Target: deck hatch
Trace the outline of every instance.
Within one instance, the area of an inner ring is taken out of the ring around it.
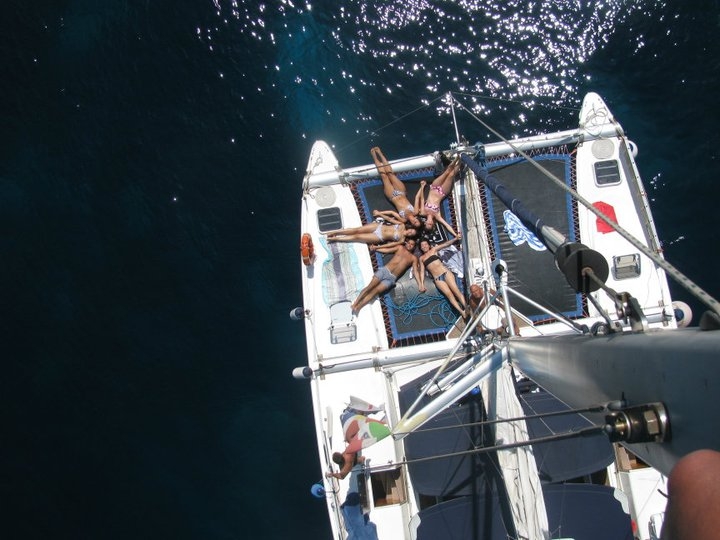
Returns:
[[[343,301],[335,304],[330,307],[331,322],[330,331],[331,344],[338,344],[351,342],[357,340],[357,329],[353,319],[351,303],[348,301]]]
[[[332,344],[338,344],[351,342],[357,340],[357,329],[355,323],[345,323],[340,325],[331,327],[330,332]]]
[[[320,232],[325,232],[333,230],[343,229],[341,212],[339,207],[331,207],[329,208],[323,208],[318,210],[317,214],[318,224]]]
[[[599,161],[594,164],[594,172],[597,185],[602,186],[619,184],[621,181],[619,166],[617,160],[602,160],[604,161]]]
[[[635,278],[641,275],[640,258],[638,253],[626,255],[616,256],[613,257],[613,274],[615,279],[618,280]]]

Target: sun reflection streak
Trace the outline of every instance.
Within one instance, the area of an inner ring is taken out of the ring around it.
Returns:
[[[579,98],[578,91],[588,80],[582,68],[594,54],[610,40],[615,30],[633,16],[658,17],[665,5],[663,0],[600,0],[595,3],[572,0],[460,0],[451,3],[434,0],[346,0],[313,2],[285,0],[257,4],[255,0],[212,0],[219,20],[255,45],[275,47],[278,60],[268,67],[275,75],[324,99],[330,86],[358,101],[364,92],[381,90],[387,95],[403,95],[407,88],[421,89],[431,95],[451,89],[463,93],[522,102],[529,108],[536,103],[562,105]],[[212,37],[225,27],[197,27],[197,37],[212,51],[218,48]],[[326,58],[339,59],[344,69],[337,75],[326,70]],[[645,36],[637,35],[629,45],[628,55],[645,47]],[[487,111],[481,101],[473,100],[476,112]],[[524,125],[526,118],[521,111],[515,120]],[[358,117],[362,123],[370,120]]]

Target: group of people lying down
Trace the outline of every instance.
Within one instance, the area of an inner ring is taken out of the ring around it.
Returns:
[[[459,158],[454,159],[430,185],[425,197],[426,182],[422,181],[412,204],[408,198],[406,186],[396,175],[380,148],[374,146],[370,152],[382,181],[384,194],[396,210],[373,211],[373,217],[378,220],[358,227],[337,230],[326,232],[328,242],[360,242],[368,244],[371,251],[393,255],[388,261],[376,271],[370,282],[360,293],[352,304],[352,312],[356,314],[377,296],[390,290],[404,273],[411,267],[420,292],[426,292],[425,281],[426,271],[433,279],[438,290],[445,296],[452,307],[462,314],[466,309],[466,302],[455,277],[437,253],[462,239],[440,214],[440,206],[451,191],[460,165]],[[449,241],[434,245],[427,235],[435,228],[436,222],[445,227],[452,237]]]

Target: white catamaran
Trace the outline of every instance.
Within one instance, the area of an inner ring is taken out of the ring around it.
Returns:
[[[423,234],[444,248],[437,255],[464,292],[468,307],[463,314],[452,308],[441,287],[428,276],[421,293],[419,275],[426,267],[412,265],[389,290],[359,310],[352,303],[391,258],[362,242],[339,242],[326,233],[371,223],[379,211],[392,209],[376,164],[343,169],[326,142],[314,143],[302,187],[301,242],[303,305],[290,313],[305,324],[308,362],[292,373],[310,384],[322,479],[312,486],[313,495],[326,502],[334,538],[427,539],[577,538],[590,539],[656,538],[662,525],[667,476],[677,459],[697,448],[720,448],[720,437],[706,419],[720,416],[718,401],[719,304],[664,260],[645,191],[633,157],[637,150],[600,97],[591,93],[583,101],[578,128],[512,140],[484,144],[468,144],[463,138],[427,154],[389,162],[411,198],[451,166],[457,168],[451,192],[430,210],[446,221]],[[690,309],[670,297],[667,277],[679,282],[708,307],[698,327],[689,327]],[[450,94],[443,98],[454,114],[465,111],[475,121],[485,124]],[[347,475],[338,473],[336,453],[354,456]]]

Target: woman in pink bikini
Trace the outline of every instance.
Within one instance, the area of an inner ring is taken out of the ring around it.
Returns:
[[[422,195],[422,185],[415,196],[415,205],[411,204],[407,196],[407,190],[403,182],[394,173],[391,166],[379,147],[373,147],[370,152],[383,183],[384,193],[387,198],[395,207],[400,217],[410,223],[411,226],[418,228],[421,224],[417,215],[419,211],[419,199]]]
[[[426,230],[432,230],[435,224],[435,218],[440,216],[440,206],[445,197],[451,192],[454,182],[456,174],[459,168],[459,158],[455,158],[445,171],[434,180],[430,186],[427,199],[423,201],[423,196],[419,199],[417,205],[422,205],[420,213],[425,216],[425,226]]]

